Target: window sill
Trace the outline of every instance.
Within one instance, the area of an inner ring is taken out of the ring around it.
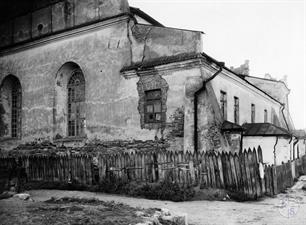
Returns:
[[[87,137],[85,136],[79,136],[77,137],[67,137],[58,139],[54,139],[54,143],[59,143],[64,142],[62,143],[67,142],[81,142],[87,139]]]

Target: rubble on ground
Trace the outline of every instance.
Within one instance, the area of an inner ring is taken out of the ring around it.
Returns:
[[[115,154],[127,152],[129,153],[136,152],[155,152],[159,150],[164,152],[169,146],[168,141],[160,140],[149,140],[145,141],[137,140],[124,140],[106,141],[94,140],[90,142],[84,144],[84,146],[70,147],[53,143],[45,140],[46,141],[38,141],[22,144],[11,150],[7,151],[0,149],[0,155],[7,157],[12,157],[36,155],[60,155],[69,153],[70,154],[86,154],[90,155],[95,156],[99,154]]]

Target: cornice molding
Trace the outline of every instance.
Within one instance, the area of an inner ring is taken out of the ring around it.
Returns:
[[[171,63],[152,67],[153,68],[148,68],[142,69],[142,68],[121,72],[121,75],[125,76],[124,77],[124,78],[129,79],[134,78],[140,76],[145,76],[155,74],[156,74],[157,71],[159,75],[165,76],[168,74],[165,72],[172,72],[181,70],[185,70],[199,67],[201,64],[201,60],[199,59],[191,59],[193,60],[189,60]]]

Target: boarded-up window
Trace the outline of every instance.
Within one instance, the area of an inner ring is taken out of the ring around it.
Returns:
[[[255,123],[255,104],[251,104],[251,123]]]
[[[145,123],[160,123],[162,120],[162,105],[161,90],[159,89],[155,90],[145,91],[145,99],[146,97],[145,104]]]
[[[239,99],[238,97],[234,97],[234,122],[237,124],[239,124]]]
[[[222,91],[220,93],[220,99],[221,115],[224,120],[228,119],[227,118],[227,96],[226,92]]]
[[[68,85],[68,136],[80,136],[84,135],[84,131],[85,111],[85,82],[83,74],[80,70],[75,70],[69,80]]]

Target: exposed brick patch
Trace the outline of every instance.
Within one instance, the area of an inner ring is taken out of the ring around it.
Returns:
[[[225,132],[224,135],[226,139],[229,144],[232,151],[233,152],[239,152],[240,149],[241,135],[238,133]]]
[[[141,128],[144,129],[160,129],[164,130],[165,128],[166,114],[167,109],[166,105],[167,97],[167,92],[169,87],[165,79],[163,79],[159,74],[158,76],[157,72],[152,75],[142,76],[141,75],[139,80],[137,83],[137,88],[139,96],[138,110],[140,114],[141,118],[140,119]],[[144,110],[146,98],[145,100],[145,91],[153,90],[155,89],[161,89],[161,94],[162,96],[161,100],[162,104],[161,109],[162,114],[161,117],[161,123],[145,123],[145,115],[144,117],[145,112]]]
[[[207,128],[203,130],[204,131],[200,133],[203,135],[203,139],[204,139],[208,146],[207,150],[213,149],[217,149],[221,147],[221,141],[222,135],[220,131],[221,127],[221,125],[215,124],[210,124]],[[202,139],[201,141],[203,141]]]
[[[181,107],[176,109],[176,110],[173,115],[170,116],[171,123],[167,123],[167,127],[169,130],[169,135],[168,133],[167,137],[184,137],[184,106]]]
[[[148,26],[138,26],[136,25],[132,27],[132,34],[135,39],[139,42],[145,41],[146,37],[147,39],[147,35],[150,31],[152,29]]]

